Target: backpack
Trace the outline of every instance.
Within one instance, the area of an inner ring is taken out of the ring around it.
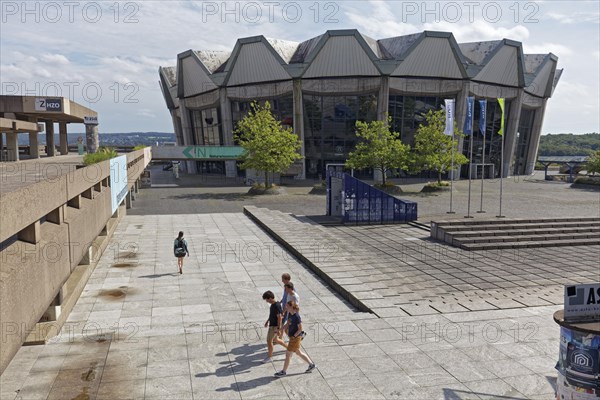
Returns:
[[[175,248],[174,252],[176,257],[183,257],[186,255],[186,251],[184,247],[184,243],[182,239],[178,239]]]

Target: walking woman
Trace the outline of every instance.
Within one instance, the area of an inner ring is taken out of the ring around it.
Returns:
[[[314,362],[309,357],[309,356],[302,352],[300,348],[302,337],[302,321],[299,312],[300,309],[298,305],[295,301],[292,300],[287,302],[286,309],[289,314],[288,320],[284,329],[284,331],[287,326],[289,339],[283,369],[275,374],[276,377],[282,377],[287,375],[287,370],[293,353],[295,353],[308,364],[308,368],[305,372],[311,372],[316,366]]]
[[[182,274],[183,262],[185,256],[187,255],[189,258],[189,253],[188,249],[187,242],[183,237],[184,235],[183,231],[180,231],[177,237],[174,242],[174,254],[178,261],[179,274]]]

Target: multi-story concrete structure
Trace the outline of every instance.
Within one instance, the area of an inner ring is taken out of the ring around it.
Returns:
[[[460,129],[464,120],[467,96],[488,100],[485,137],[487,150],[482,158],[483,136],[475,127],[473,164],[494,164],[495,175],[499,175],[501,138],[497,133],[500,126],[501,111],[496,98],[506,98],[503,174],[530,174],[534,167],[547,100],[551,96],[563,70],[557,70],[557,57],[552,54],[523,54],[522,43],[507,39],[483,42],[457,43],[452,33],[427,31],[411,35],[374,40],[355,30],[330,31],[301,43],[266,38],[259,36],[239,39],[231,52],[189,51],[178,54],[177,67],[160,67],[159,72],[162,90],[172,117],[178,145],[234,145],[233,131],[253,100],[269,100],[276,115],[302,139],[302,161],[300,177],[314,177],[322,172],[326,163],[343,162],[356,143],[355,120],[385,119],[387,113],[392,119],[393,129],[400,133],[403,142],[412,143],[415,131],[428,110],[438,109],[448,97],[456,100],[456,119]],[[236,174],[235,161],[215,163],[189,161],[186,168],[191,172],[215,170],[231,176]],[[479,106],[476,100],[474,127],[478,126]],[[466,151],[470,137],[461,143]]]
[[[38,134],[45,129],[46,136],[46,155],[50,157],[55,156],[55,142],[54,138],[55,124],[58,123],[59,129],[59,151],[62,156],[68,154],[67,128],[68,123],[85,123],[87,149],[94,153],[99,146],[98,133],[98,116],[97,112],[63,97],[31,96],[24,96],[2,95],[0,99],[0,161],[19,161],[18,134],[29,134],[29,151],[28,158],[40,158]],[[4,152],[4,134],[6,134],[6,156]]]

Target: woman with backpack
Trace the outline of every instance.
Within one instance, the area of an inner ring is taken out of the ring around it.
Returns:
[[[187,255],[189,258],[189,253],[187,245],[187,241],[183,237],[184,233],[181,230],[174,242],[174,254],[178,261],[179,274],[182,274],[183,262],[185,256]]]

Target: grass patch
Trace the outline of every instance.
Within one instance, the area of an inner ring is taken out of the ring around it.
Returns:
[[[90,153],[85,155],[83,159],[84,164],[87,166],[104,161],[105,161],[118,156],[118,153],[112,148],[108,148],[104,147],[99,149],[96,153]]]
[[[573,184],[587,185],[600,186],[600,177],[578,177],[574,180]]]

